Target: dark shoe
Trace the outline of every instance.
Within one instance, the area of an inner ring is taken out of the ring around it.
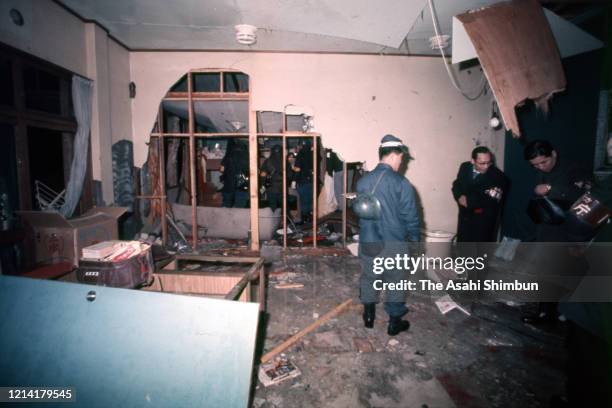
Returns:
[[[402,320],[401,317],[390,317],[388,328],[387,332],[389,336],[394,336],[400,333],[409,329],[410,325],[409,321],[405,320]]]
[[[366,328],[373,328],[375,317],[376,307],[376,303],[365,303],[364,306],[363,318],[364,324]]]
[[[556,317],[546,313],[538,313],[540,314],[527,315],[522,317],[521,319],[523,323],[528,324],[534,325],[547,324],[553,323],[556,321]]]

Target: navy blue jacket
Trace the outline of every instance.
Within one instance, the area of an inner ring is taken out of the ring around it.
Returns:
[[[404,242],[408,240],[414,242],[420,241],[420,230],[421,224],[417,208],[415,190],[407,179],[396,172],[387,164],[379,163],[375,169],[361,178],[357,185],[357,193],[370,193],[379,178],[381,172],[385,172],[374,193],[381,204],[382,214],[379,220],[370,220],[360,219],[360,243],[380,242]]]

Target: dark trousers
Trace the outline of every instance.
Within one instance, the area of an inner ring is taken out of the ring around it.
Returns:
[[[457,242],[496,242],[496,233],[497,215],[485,212],[480,214],[472,212],[468,212],[468,210],[461,210],[459,216],[457,234]]]
[[[297,188],[300,199],[300,205],[302,217],[310,215],[313,209],[313,187],[311,182],[306,184],[298,184]]]
[[[248,191],[236,191],[232,192],[222,192],[222,206],[227,207],[246,208],[249,199],[249,195]]]
[[[270,208],[273,212],[278,208],[282,208],[282,193],[276,193],[268,192],[267,194],[268,204]]]

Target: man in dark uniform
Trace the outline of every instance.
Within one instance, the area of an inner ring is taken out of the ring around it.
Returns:
[[[408,155],[408,148],[394,135],[384,135],[379,148],[379,163],[375,169],[362,177],[357,184],[357,194],[373,194],[380,203],[381,213],[376,219],[360,218],[359,256],[362,262],[362,272],[360,280],[360,299],[364,306],[363,316],[365,327],[372,328],[374,322],[376,305],[378,301],[379,290],[375,288],[376,282],[400,283],[406,271],[394,268],[387,268],[380,274],[374,273],[374,258],[390,258],[408,253],[407,241],[418,242],[420,238],[420,218],[418,213],[414,188],[406,178],[398,173],[403,158]],[[387,331],[391,337],[409,329],[409,321],[401,319],[408,311],[405,305],[406,290],[387,290],[384,307],[390,318]]]
[[[593,180],[592,172],[579,164],[561,160],[557,152],[549,142],[542,140],[535,140],[526,146],[524,152],[524,158],[537,170],[536,183],[534,190],[534,195],[540,197],[547,197],[554,202],[565,211],[584,193]],[[570,225],[565,223],[555,224],[539,224],[537,231],[537,242],[577,242],[584,241],[584,237],[579,236],[572,230]]]
[[[496,228],[502,199],[507,187],[507,181],[503,173],[493,165],[493,155],[487,147],[480,146],[473,149],[471,156],[473,160],[461,164],[457,177],[452,186],[452,193],[459,206],[457,237],[457,242],[496,242]]]
[[[537,171],[536,184],[533,192],[536,197],[547,197],[565,211],[582,195],[593,180],[592,173],[579,164],[561,160],[558,153],[550,143],[544,140],[534,140],[527,145],[524,150],[524,157]],[[582,242],[590,240],[593,236],[588,236],[573,228],[569,221],[552,224],[542,223],[537,225],[536,242]],[[538,313],[522,317],[523,322],[529,324],[550,323],[556,321],[558,314],[556,302],[540,302],[538,308]],[[563,247],[553,246],[551,250],[558,250],[555,254],[543,255],[543,262],[547,264],[547,259],[553,258],[562,264],[571,265],[572,258],[568,258],[567,262],[559,261],[560,257],[568,257]]]

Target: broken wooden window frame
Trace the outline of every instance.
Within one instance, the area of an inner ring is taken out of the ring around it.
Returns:
[[[150,138],[158,140],[157,146],[159,161],[159,195],[139,196],[140,199],[160,200],[162,241],[165,245],[168,239],[166,178],[165,167],[165,138],[189,138],[189,148],[190,191],[192,214],[192,249],[197,251],[197,197],[195,155],[196,138],[213,138],[248,137],[249,147],[250,215],[250,250],[260,250],[259,233],[259,210],[258,195],[259,187],[258,144],[259,138],[268,138],[277,137],[282,138],[283,152],[283,193],[282,197],[283,237],[283,247],[287,249],[287,235],[286,174],[287,138],[311,138],[313,149],[313,215],[312,219],[313,247],[317,249],[318,175],[318,144],[321,134],[313,132],[287,131],[286,114],[282,112],[282,133],[257,133],[257,112],[252,109],[253,82],[249,75],[238,70],[214,68],[216,69],[192,69],[187,72],[187,92],[173,92],[171,88],[164,96],[160,102],[157,115],[156,126],[150,134]],[[248,101],[248,132],[221,132],[207,133],[195,132],[194,105],[198,101]],[[188,133],[167,132],[163,123],[163,101],[186,101],[188,105]],[[200,73],[219,73],[219,92],[194,92],[193,77]],[[247,75],[248,79],[248,89],[244,92],[224,92],[224,81],[226,73],[237,73]],[[344,242],[346,245],[346,199],[343,197],[343,230]],[[346,180],[345,182],[344,192],[346,195]],[[182,76],[175,84],[182,80]]]
[[[187,75],[187,92],[173,92],[171,88],[164,96],[160,102],[157,115],[156,126],[150,134],[151,139],[156,138],[158,142],[159,172],[159,179],[160,195],[139,196],[140,199],[160,200],[162,241],[165,246],[168,239],[168,230],[166,217],[167,211],[167,201],[165,174],[165,146],[164,139],[168,137],[189,139],[190,198],[192,211],[192,250],[197,252],[197,227],[197,200],[195,147],[197,138],[224,138],[235,137],[248,138],[249,144],[250,200],[250,212],[251,250],[259,250],[259,229],[257,191],[257,145],[255,112],[251,110],[252,90],[251,77],[241,71],[232,69],[190,69],[180,80]],[[248,132],[225,132],[205,133],[195,132],[194,105],[198,101],[246,101],[248,105],[247,110],[249,117],[249,123]],[[186,101],[188,105],[188,133],[165,132],[163,124],[163,101]],[[193,77],[199,73],[219,73],[219,92],[195,92],[193,86]],[[248,89],[244,92],[224,92],[224,78],[226,73],[240,73],[248,76]]]

